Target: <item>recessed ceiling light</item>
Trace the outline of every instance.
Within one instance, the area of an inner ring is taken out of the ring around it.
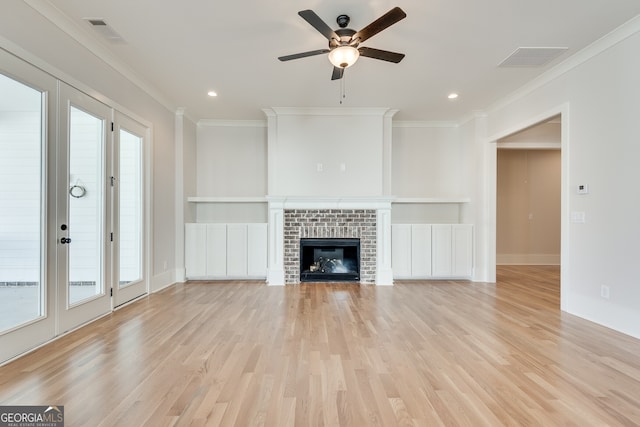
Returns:
[[[458,94],[456,93],[452,93],[448,95],[448,99],[454,99],[458,98]]]
[[[216,97],[217,95],[218,94],[214,91],[210,91],[206,94],[208,94],[208,96],[212,97]]]

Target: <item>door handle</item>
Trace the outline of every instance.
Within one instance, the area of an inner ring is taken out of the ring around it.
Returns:
[[[62,237],[60,240],[61,245],[62,244],[66,244],[71,243],[71,238]]]

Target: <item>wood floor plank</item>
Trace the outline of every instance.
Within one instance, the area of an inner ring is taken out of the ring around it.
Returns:
[[[273,288],[257,282],[195,282],[176,285],[134,303],[0,368],[0,405],[64,404],[67,426],[385,426],[538,426],[640,425],[640,341],[559,311],[559,268],[551,266],[499,266],[497,284],[450,281],[399,282],[391,288],[342,283],[315,283]]]

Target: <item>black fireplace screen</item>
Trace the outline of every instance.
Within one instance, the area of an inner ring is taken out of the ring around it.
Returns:
[[[360,239],[354,238],[307,238],[300,240],[300,282],[319,281],[360,281]]]

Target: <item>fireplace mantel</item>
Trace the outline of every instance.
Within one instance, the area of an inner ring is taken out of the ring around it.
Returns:
[[[332,197],[298,196],[267,196],[266,198],[270,206],[278,206],[284,209],[385,209],[391,209],[391,204],[395,198],[391,196],[361,196],[344,197],[346,196]]]

